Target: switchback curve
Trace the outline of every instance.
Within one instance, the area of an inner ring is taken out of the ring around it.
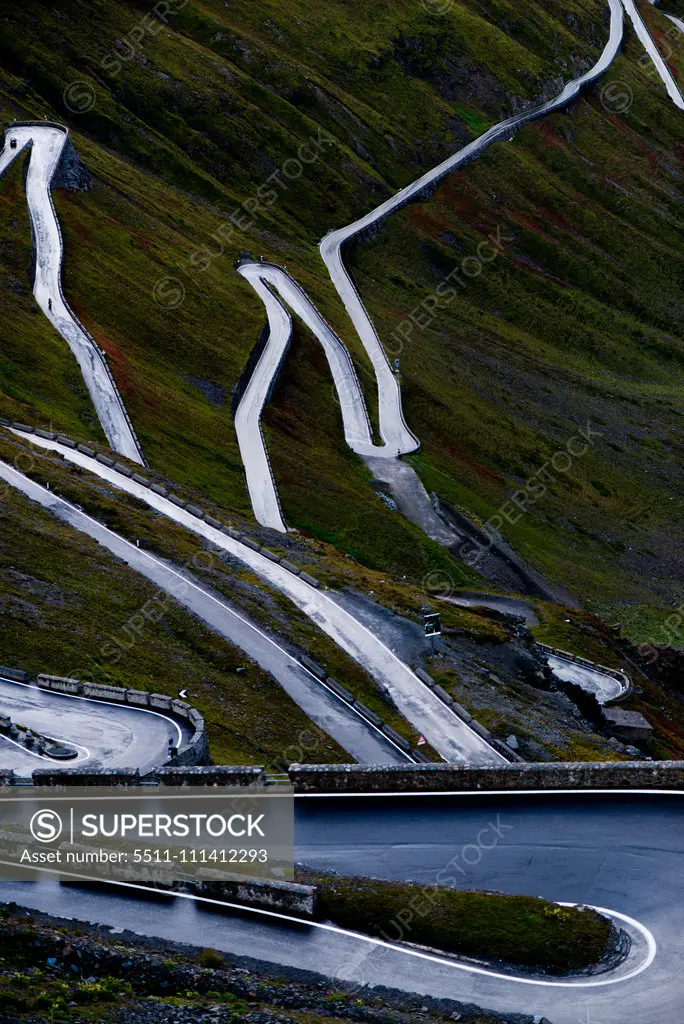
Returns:
[[[261,524],[285,533],[286,528],[260,426],[263,409],[286,355],[292,332],[291,309],[322,344],[330,368],[341,410],[345,440],[354,452],[364,457],[393,459],[415,450],[420,444],[404,420],[399,385],[375,328],[343,261],[343,245],[374,227],[405,204],[430,193],[444,177],[478,157],[494,143],[510,138],[520,127],[567,106],[608,70],[620,50],[624,34],[623,8],[629,14],[637,34],[647,50],[673,102],[684,110],[684,99],[631,0],[608,0],[610,15],[610,36],[596,65],[573,82],[569,82],[554,99],[504,120],[352,224],[327,234],[318,247],[330,277],[372,365],[376,377],[381,445],[375,444],[363,394],[348,350],[302,289],[283,269],[267,262],[241,261],[237,271],[250,283],[265,306],[269,324],[269,337],[236,411],[236,428],[254,514]]]

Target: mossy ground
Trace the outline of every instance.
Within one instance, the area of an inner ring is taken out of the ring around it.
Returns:
[[[138,936],[112,936],[111,931],[81,922],[47,918],[13,906],[0,908],[0,930],[4,942],[0,962],[0,994],[3,1023],[53,1024],[60,1022],[107,1024],[158,1024],[163,1021],[227,1024],[239,1021],[261,1022],[272,1019],[281,1024],[351,1024],[361,1013],[379,1024],[415,1024],[418,1013],[423,1024],[445,1024],[453,1019],[457,1006],[462,1024],[498,1024],[502,1017],[452,1002],[451,1009],[420,996],[383,990],[381,997],[369,991],[349,993],[326,981],[299,980],[278,976],[276,967],[264,964],[261,970],[234,966],[232,955],[209,949],[199,950],[158,939],[146,940]]]
[[[382,937],[387,941],[405,941],[460,955],[507,961],[512,964],[538,967],[553,972],[573,971],[589,967],[599,962],[606,952],[611,929],[610,922],[593,911],[574,908],[563,908],[546,900],[531,897],[464,891],[433,886],[420,886],[374,879],[340,876],[324,876],[302,871],[302,880],[318,886],[317,914],[321,920],[331,920],[340,926]]]
[[[312,727],[308,718],[270,676],[172,601],[164,601],[160,621],[148,620],[139,635],[126,633],[125,625],[149,601],[159,600],[156,588],[102,549],[96,542],[76,532],[20,495],[10,492],[0,504],[0,554],[3,663],[30,671],[66,675],[80,670],[110,683],[175,695],[185,687],[206,719],[210,747],[215,763],[287,763],[287,751],[306,734],[312,760],[335,761],[346,754],[329,737]],[[122,654],[114,663],[103,655],[104,648],[120,639]],[[247,668],[241,675],[235,672],[240,666]]]
[[[366,361],[340,313],[315,247],[326,228],[346,223],[504,113],[529,100],[558,72],[571,76],[593,60],[604,31],[605,8],[596,0],[563,5],[455,4],[444,19],[407,0],[391,5],[308,5],[191,3],[159,31],[146,33],[134,53],[124,40],[145,12],[142,4],[71,1],[56,13],[45,7],[38,22],[22,13],[2,39],[1,116],[55,116],[70,122],[75,144],[94,176],[95,189],[83,195],[56,194],[66,245],[65,284],[68,299],[106,350],[150,463],[239,513],[250,513],[229,410],[229,395],[262,325],[263,313],[249,288],[234,273],[233,260],[245,248],[286,263],[327,315],[336,321],[362,364]],[[266,424],[288,521],[371,564],[421,579],[437,565],[458,574],[454,562],[368,492],[364,467],[345,449],[326,367],[312,340],[301,334]],[[65,394],[64,377],[75,378],[70,354],[57,338],[50,342],[56,366],[46,365],[32,325],[40,320],[28,295],[4,325],[13,351],[3,411],[23,419],[49,420],[93,438],[100,435],[81,384],[77,396]],[[224,219],[321,127],[335,140],[299,178],[288,180],[276,203],[259,211],[251,228],[224,244],[211,237]],[[152,300],[155,283],[170,273],[185,285],[185,301],[167,310]],[[76,115],[64,107],[64,89],[81,79],[94,88],[94,109]],[[206,245],[216,255],[206,273],[191,268],[188,256]],[[430,378],[405,381],[408,408],[433,384]],[[225,402],[216,405],[189,379],[216,384]],[[413,281],[398,305],[406,309],[418,285]],[[27,266],[29,237],[23,224],[24,251],[19,260]],[[16,194],[10,202],[25,217]]]
[[[262,307],[233,269],[240,250],[251,250],[285,264],[342,334],[358,362],[371,409],[373,390],[363,372],[366,362],[328,281],[315,245],[326,230],[349,222],[500,117],[591,65],[605,39],[606,5],[600,0],[563,4],[455,3],[447,17],[436,19],[410,0],[387,5],[270,3],[191,4],[132,51],[120,43],[148,10],[142,3],[69,0],[59,8],[14,11],[11,30],[0,32],[0,118],[49,116],[69,123],[75,145],[94,177],[92,192],[54,194],[66,246],[64,282],[67,298],[109,355],[110,362],[152,467],[199,502],[248,522],[250,511],[229,408],[231,390],[263,325]],[[407,420],[423,442],[413,462],[428,488],[484,522],[590,420],[602,439],[503,533],[528,561],[634,637],[646,640],[672,603],[682,565],[681,524],[681,291],[681,118],[639,63],[641,50],[632,38],[606,81],[627,82],[634,99],[628,111],[612,111],[599,87],[569,111],[523,131],[444,183],[433,198],[404,210],[349,255],[353,272],[384,340],[492,231],[506,234],[504,249],[400,355]],[[392,605],[395,585],[414,586],[407,606],[416,614],[426,578],[437,568],[459,586],[482,585],[476,574],[388,509],[368,487],[366,469],[344,444],[328,372],[317,344],[298,327],[286,368],[264,426],[288,522],[301,531],[302,550],[321,575],[371,589]],[[29,286],[30,232],[18,165],[0,182],[1,413],[101,443],[102,437],[74,359],[34,306]],[[217,240],[216,228],[321,128],[334,140],[229,242]],[[292,633],[344,679],[356,670],[288,609]],[[92,85],[96,104],[80,115],[64,107],[64,90],[75,80]],[[156,283],[170,274],[184,284],[184,301],[170,310],[153,299]],[[197,250],[214,254],[204,272],[188,259]],[[98,501],[104,517],[120,522],[113,503]],[[656,27],[670,25],[656,12],[646,11]],[[272,622],[279,599],[270,594]]]

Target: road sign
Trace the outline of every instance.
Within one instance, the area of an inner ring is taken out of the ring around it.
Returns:
[[[427,742],[425,737],[421,734],[418,739],[417,742],[417,746],[423,745]]]
[[[424,633],[426,637],[429,637],[441,635],[442,631],[440,613],[427,613],[423,615],[424,625]]]

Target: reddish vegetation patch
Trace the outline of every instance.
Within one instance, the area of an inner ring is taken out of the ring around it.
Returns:
[[[542,120],[534,123],[532,127],[539,134],[543,136],[544,141],[557,147],[566,150],[570,149],[567,143],[559,134],[555,126],[550,121]]]
[[[68,192],[63,197],[60,193],[59,217],[63,227],[74,234],[78,241],[94,248],[97,248],[90,233],[78,217],[78,209],[74,208],[72,198]]]
[[[100,332],[99,333],[98,342],[100,346],[105,352],[109,356],[122,365],[126,364],[126,360],[120,349],[114,345],[108,337]]]
[[[455,225],[440,219],[429,213],[422,207],[411,207],[408,213],[408,222],[410,226],[434,239],[438,239],[440,235],[447,231],[452,231]]]
[[[586,241],[582,237],[565,218],[563,215],[553,208],[542,205],[538,205],[536,208],[539,218],[559,229],[564,231],[573,237],[583,242]]]
[[[482,464],[471,456],[465,447],[454,442],[453,434],[448,435],[442,431],[440,424],[432,421],[429,428],[433,437],[439,439],[439,446],[452,458],[458,462],[469,467],[479,478],[502,486],[507,482],[495,471]]]
[[[525,270],[551,281],[564,288],[569,288],[569,283],[552,275],[545,270],[538,264],[523,254],[517,254],[513,253],[509,250],[506,255],[511,261]]]
[[[649,29],[656,45],[668,68],[677,81],[679,77],[679,70],[676,64],[672,62],[673,50],[672,43],[676,37],[670,35],[670,31],[675,31],[679,37],[679,31],[673,24],[667,32],[660,27],[652,23],[653,19],[649,18],[650,24]]]
[[[485,230],[480,220],[483,209],[482,201],[473,191],[469,184],[463,176],[456,174],[443,182],[438,193],[439,198],[443,200],[458,214],[459,218],[473,224],[480,230]]]
[[[538,235],[543,238],[548,242],[554,245],[559,245],[558,240],[545,233],[537,223],[526,215],[521,213],[510,213],[508,218],[517,223],[526,230]]]
[[[469,457],[457,453],[457,457],[462,462],[469,466],[478,476],[500,485],[504,485],[506,481],[498,473]]]
[[[123,397],[138,396],[140,392],[138,387],[130,373],[128,361],[123,352],[103,333],[92,331],[98,343],[108,357],[108,362],[114,376],[117,386]],[[156,402],[146,394],[141,396],[147,405],[156,408]]]
[[[130,231],[131,236],[137,240],[138,247],[145,252],[151,248],[151,243],[149,239],[145,236],[137,232]]]
[[[603,111],[604,115],[616,129],[632,141],[642,152],[648,161],[651,168],[659,165],[659,158],[655,151],[645,143],[641,136],[634,132],[619,115],[610,114]]]

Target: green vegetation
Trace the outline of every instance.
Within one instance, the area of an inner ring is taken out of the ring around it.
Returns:
[[[683,566],[676,525],[683,519],[681,464],[676,453],[682,442],[681,391],[684,350],[681,331],[682,221],[674,215],[682,174],[672,147],[683,135],[682,117],[653,78],[639,68],[640,49],[632,39],[606,80],[627,82],[635,99],[627,113],[612,113],[593,92],[566,112],[529,127],[446,181],[429,201],[409,207],[389,221],[373,239],[354,248],[351,262],[356,280],[385,339],[453,272],[454,297],[440,307],[424,329],[415,326],[400,357],[407,419],[422,441],[421,452],[412,459],[427,488],[483,523],[505,508],[501,530],[517,552],[549,578],[558,582],[608,621],[621,621],[628,636],[647,642],[676,603]],[[596,434],[590,447],[580,442],[588,423]],[[525,484],[541,472],[545,491]],[[472,264],[482,242],[487,263]],[[502,250],[493,258],[497,232],[502,240]],[[506,504],[516,492],[524,507]]]
[[[463,1024],[498,1024],[501,1018],[455,1002],[450,1009],[433,1007],[427,997],[393,996],[386,991],[376,997],[369,991],[349,993],[319,981],[307,983],[246,970],[240,957],[240,967],[234,967],[230,954],[209,965],[198,964],[198,951],[156,939],[154,947],[143,939],[121,941],[96,926],[33,917],[21,908],[0,907],[0,936],[3,954],[0,958],[0,1004],[3,1020],[26,1020],[34,1024],[119,1024],[124,1020],[206,1020],[217,1015],[221,1021],[277,1020],[279,1024],[351,1024],[362,1016],[379,1024],[415,1020],[418,1007],[423,1024],[446,1024],[454,1019],[456,1008]]]
[[[581,970],[598,963],[608,950],[611,922],[588,908],[564,908],[538,898],[456,890],[437,886],[421,886],[364,878],[335,876],[330,877],[304,872],[301,879],[320,886],[316,913],[320,919],[333,921],[340,926],[380,937],[391,942],[405,941],[443,951],[560,972]]]
[[[260,304],[232,268],[241,249],[250,249],[286,263],[366,365],[322,269],[315,245],[326,228],[346,223],[444,156],[480,127],[535,96],[563,62],[591,61],[597,49],[593,21],[604,10],[598,0],[576,0],[569,6],[554,2],[543,9],[493,0],[483,4],[456,3],[445,18],[435,18],[412,0],[384,5],[287,2],[191,3],[157,33],[145,35],[133,59],[123,40],[146,11],[136,2],[70,0],[57,13],[46,5],[38,22],[19,11],[10,31],[0,33],[0,117],[51,116],[69,121],[77,148],[95,177],[92,193],[55,195],[66,244],[65,286],[68,298],[107,353],[151,464],[238,514],[250,514],[228,405],[230,393],[263,324]],[[331,542],[365,564],[420,580],[439,567],[466,583],[473,576],[382,504],[366,485],[366,471],[343,443],[327,370],[318,345],[299,331],[285,378],[267,417],[266,430],[288,521],[311,535]],[[0,370],[2,411],[22,419],[53,423],[89,438],[101,437],[82,387],[69,394],[64,375],[75,375],[72,358],[25,295],[12,300],[3,328],[12,341],[12,364]],[[321,127],[336,141],[255,216],[253,226],[222,242],[212,236],[229,215]],[[14,269],[28,266],[30,240],[16,179],[3,215],[20,218],[12,234]],[[169,274],[180,279],[186,290],[183,305],[167,310],[152,300],[155,283]],[[76,115],[64,107],[64,90],[79,79],[91,84],[96,98],[93,109]],[[206,246],[215,257],[204,273],[189,262],[190,255]],[[51,346],[43,345],[33,327],[38,321]],[[410,308],[410,287],[396,308]],[[10,287],[0,274],[0,295]],[[408,379],[407,398],[417,382]]]
[[[3,662],[35,673],[45,671],[67,676],[79,670],[107,683],[177,695],[184,686],[206,718],[210,747],[215,763],[281,764],[300,736],[307,736],[312,761],[345,761],[349,758],[335,742],[312,726],[308,718],[271,677],[172,600],[160,600],[157,589],[85,535],[79,534],[16,492],[9,492],[0,504],[0,571],[3,581],[0,603],[3,623]],[[139,635],[126,630],[126,624],[148,602],[157,600],[153,607],[162,614],[148,619]],[[112,642],[121,648],[121,657],[113,660],[104,654]]]
[[[263,324],[263,307],[233,268],[243,249],[285,263],[351,347],[372,409],[367,362],[325,275],[316,246],[326,229],[349,222],[503,115],[554,89],[559,72],[568,77],[593,62],[605,37],[605,0],[554,0],[544,5],[493,0],[456,2],[443,19],[411,0],[378,4],[258,0],[191,2],[156,33],[144,36],[133,59],[120,43],[148,10],[137,0],[66,0],[57,11],[43,3],[38,20],[23,10],[0,22],[0,118],[50,117],[69,122],[76,148],[93,174],[93,191],[54,195],[66,245],[65,288],[68,300],[106,351],[153,470],[196,503],[243,524],[251,518],[229,407],[231,392]],[[681,520],[681,297],[682,227],[672,214],[680,186],[681,117],[638,63],[642,51],[632,39],[611,75],[633,88],[634,102],[625,114],[605,108],[598,88],[571,110],[526,129],[450,179],[429,199],[404,210],[348,255],[355,277],[384,340],[484,240],[500,231],[503,249],[424,330],[416,328],[400,360],[407,419],[424,444],[412,461],[427,487],[483,524],[589,422],[602,437],[502,532],[522,556],[632,638],[647,641],[675,602],[682,555],[671,524]],[[297,326],[287,366],[266,415],[265,429],[287,520],[296,530],[297,558],[330,584],[368,590],[393,609],[416,617],[436,569],[458,586],[486,587],[480,577],[385,506],[368,485],[368,471],[344,444],[324,356],[307,331]],[[30,231],[18,165],[0,182],[1,413],[102,443],[102,434],[72,355],[37,310],[29,291]],[[206,703],[216,760],[263,761],[280,747],[284,728],[272,718],[263,737],[255,724],[262,693],[232,677],[236,653],[220,681],[226,704],[214,711],[215,678],[201,667],[207,657],[224,666],[225,644],[195,660],[197,639],[189,635],[191,683]],[[316,658],[396,728],[415,738],[366,676],[273,591],[257,597],[254,577],[240,568],[204,577]],[[63,613],[95,670],[130,682],[137,665],[100,666],[98,624],[85,619],[88,603],[46,614],[10,573],[7,601],[38,607],[31,630],[10,626],[15,657],[29,667],[67,672],[74,664],[67,644],[46,666],[46,634]],[[160,539],[155,516],[61,471],[59,487],[106,523],[175,560],[194,554],[193,540],[169,526]],[[320,129],[334,141],[230,239],[216,230]],[[28,529],[32,539],[21,571],[56,586],[57,561],[42,550],[60,531],[33,530],[34,507],[19,502],[6,543],[16,547]],[[484,643],[505,641],[507,631],[483,616],[444,609],[445,626]],[[96,592],[101,564],[96,558],[78,583],[115,630],[121,623],[111,593]],[[76,80],[92,84],[96,104],[81,114],[65,108],[64,90]],[[155,284],[169,275],[183,282],[184,301],[170,310],[154,300]],[[185,678],[186,633],[177,627],[169,689]],[[537,635],[563,645],[563,611],[545,617]],[[581,652],[611,663],[600,638],[581,638]],[[140,669],[160,689],[161,639],[158,663]],[[659,32],[667,26],[661,14],[646,12]]]
[[[0,540],[0,572],[6,580],[0,602],[7,610],[4,663],[33,672],[48,671],[61,676],[79,670],[104,683],[176,694],[184,686],[206,718],[211,753],[216,763],[258,763],[281,770],[294,760],[346,762],[350,756],[305,717],[276,683],[245,656],[102,548],[10,489],[0,507],[8,526]],[[414,744],[419,736],[393,705],[388,702],[369,675],[286,598],[233,558],[209,555],[202,539],[168,520],[160,530],[160,516],[135,498],[113,490],[97,478],[50,454],[0,434],[0,459],[19,466],[25,474],[83,509],[117,533],[183,568],[262,624],[276,637],[286,632],[289,642],[313,657],[387,723]],[[409,588],[396,586],[403,611],[419,608],[419,601]],[[127,628],[129,620],[150,602],[150,612],[140,633]],[[62,569],[61,539],[69,537],[69,567]],[[22,541],[23,521],[36,513]],[[117,568],[114,576],[124,595],[112,583],[110,565]],[[367,589],[373,589],[375,574],[370,574]],[[350,564],[330,548],[341,563]]]

